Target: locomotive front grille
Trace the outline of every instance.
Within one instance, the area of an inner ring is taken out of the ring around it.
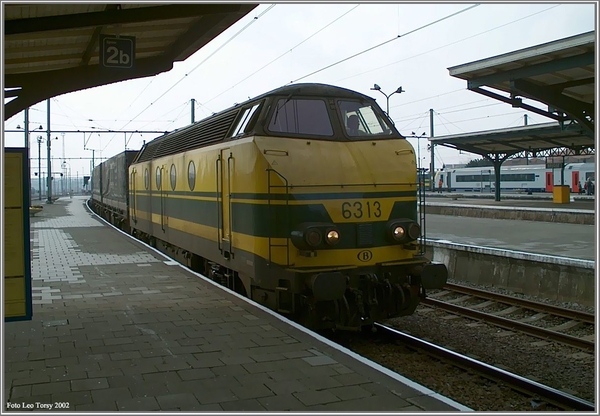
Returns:
[[[357,247],[365,247],[373,245],[373,229],[372,224],[357,224]]]

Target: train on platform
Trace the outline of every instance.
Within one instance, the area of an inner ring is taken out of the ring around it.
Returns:
[[[417,175],[415,151],[372,98],[351,90],[324,84],[297,84],[276,89],[146,143],[139,152],[126,151],[96,166],[93,171],[91,206],[94,211],[116,225],[211,279],[312,329],[360,330],[384,319],[412,314],[427,290],[442,288],[448,279],[446,266],[427,259],[418,214]]]
[[[553,192],[554,186],[561,185],[569,186],[572,193],[583,193],[585,184],[589,180],[595,184],[595,163],[573,163],[565,164],[561,179],[561,168],[547,168],[545,164],[502,166],[500,172],[500,191],[530,193],[536,193]],[[471,167],[443,169],[436,172],[434,182],[435,186],[445,191],[491,193],[495,191],[495,172],[492,166],[484,167]]]

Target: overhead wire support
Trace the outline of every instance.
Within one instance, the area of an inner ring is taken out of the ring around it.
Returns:
[[[476,4],[466,8],[424,25],[388,40],[343,59],[320,69],[312,72],[308,74],[289,82],[287,85],[292,84],[303,79],[332,67],[356,57],[394,41],[400,38],[405,37],[411,34],[423,29],[460,14],[479,6],[481,4]]]
[[[58,133],[91,133],[89,134],[98,133],[129,133],[152,134],[163,134],[169,131],[161,130],[162,131],[155,130],[149,131],[151,130],[50,130],[51,134]],[[4,130],[4,132],[9,132],[22,133],[22,130]]]

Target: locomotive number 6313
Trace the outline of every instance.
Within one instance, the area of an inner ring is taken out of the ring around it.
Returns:
[[[364,217],[369,218],[380,218],[382,214],[381,211],[381,205],[379,201],[369,201],[363,202],[358,201],[354,202],[343,202],[341,207],[343,219],[349,219],[353,218],[360,219]]]

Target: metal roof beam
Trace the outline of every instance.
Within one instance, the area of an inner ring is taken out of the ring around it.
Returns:
[[[89,62],[93,54],[98,43],[98,39],[104,26],[97,26],[92,34],[84,52],[81,59],[80,64],[81,66],[88,65]],[[109,4],[105,7],[105,11],[117,10],[121,8],[119,4]]]
[[[167,5],[115,10],[110,10],[99,12],[82,13],[54,16],[8,20],[4,20],[5,36],[26,33],[61,30],[87,27],[122,24],[181,18],[186,18],[203,15],[235,13],[239,11],[239,5],[231,4],[177,4],[173,5]]]
[[[99,36],[103,28],[102,26],[97,26],[94,30],[93,34],[91,36],[87,46],[81,58],[80,65],[83,66],[88,65],[89,62],[93,54],[98,43]]]
[[[486,85],[491,86],[495,84],[507,81],[535,76],[541,75],[594,64],[594,53],[590,52],[566,58],[529,66],[525,66],[521,68],[497,73],[472,79],[468,81],[468,90]]]
[[[511,82],[511,89],[531,98],[544,101],[553,107],[557,108],[564,112],[577,121],[584,127],[588,135],[594,136],[594,110],[593,106],[548,89],[544,87],[539,86],[527,81],[518,79]]]
[[[473,88],[472,91],[476,92],[481,94],[504,102],[510,104],[514,107],[518,107],[555,120],[560,121],[564,121],[567,120],[563,117],[538,108],[523,103],[519,100],[517,100],[507,97],[501,95],[481,88]]]
[[[447,143],[439,143],[439,145],[443,145],[442,146],[451,148],[455,150],[460,150],[476,154],[483,156],[489,152],[467,144],[459,144],[449,143],[445,142]]]
[[[584,79],[568,81],[558,84],[554,84],[550,86],[549,87],[558,92],[562,92],[564,89],[569,88],[585,85],[590,85],[595,83],[595,77],[591,77],[587,78],[584,78]]]

